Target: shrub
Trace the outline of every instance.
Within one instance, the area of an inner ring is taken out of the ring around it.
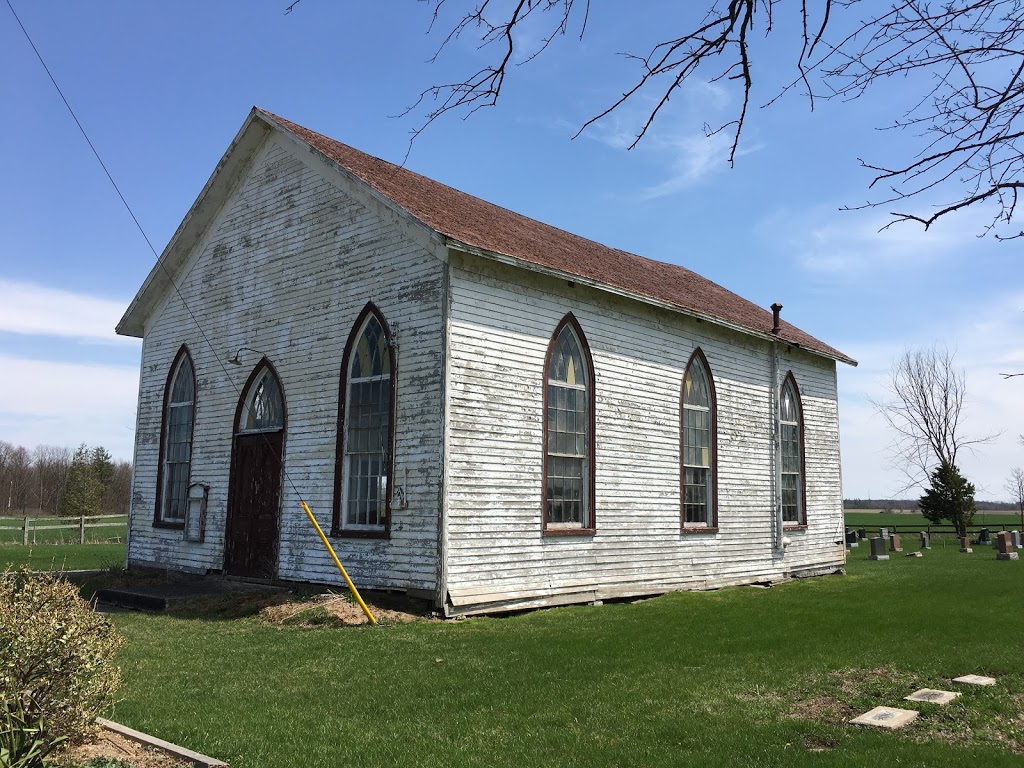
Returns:
[[[77,741],[90,732],[97,715],[112,702],[120,682],[119,672],[112,660],[123,640],[106,618],[94,612],[89,604],[82,599],[73,585],[48,573],[32,574],[27,568],[16,572],[4,571],[0,578],[0,716],[8,722],[0,725],[0,739],[19,730],[10,723],[20,720],[22,724],[20,739],[24,740],[26,730],[39,729],[33,736],[44,750],[61,740]]]

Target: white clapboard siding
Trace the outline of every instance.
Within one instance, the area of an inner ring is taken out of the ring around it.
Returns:
[[[722,327],[562,281],[461,254],[452,258],[450,273],[445,566],[452,613],[497,609],[517,604],[541,604],[780,578],[817,569],[834,570],[843,565],[841,493],[835,363],[780,344],[780,378],[791,370],[801,393],[805,428],[807,529],[786,532],[792,543],[781,556],[773,547],[772,392],[772,344]],[[593,354],[596,410],[596,536],[542,537],[543,388],[545,355],[555,326],[569,310],[576,316]],[[719,533],[687,534],[680,533],[679,436],[680,385],[685,366],[698,346],[707,357],[717,396]]]
[[[243,345],[264,352],[280,376],[287,412],[278,574],[281,578],[341,584],[341,578],[300,508],[300,497],[308,503],[327,532],[332,518],[340,372],[343,348],[359,312],[372,299],[399,337],[394,484],[405,486],[408,508],[394,508],[389,541],[334,538],[333,543],[354,580],[361,586],[435,590],[438,570],[437,520],[440,509],[443,256],[395,224],[395,215],[339,173],[285,137],[274,134],[259,151],[175,280],[202,332],[172,292],[147,321],[143,353],[129,561],[203,572],[222,568],[234,416],[240,392],[260,355],[243,351],[241,367],[225,363]],[[182,343],[189,347],[198,379],[191,480],[210,484],[205,542],[184,543],[181,531],[153,528],[162,405],[169,368]]]

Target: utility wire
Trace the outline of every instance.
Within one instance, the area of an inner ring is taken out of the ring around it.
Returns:
[[[10,0],[5,1],[18,25],[88,145],[152,253],[181,303],[198,330],[202,338],[213,354],[225,378],[240,397],[241,392],[232,379],[224,363],[218,355],[216,349],[192,310],[160,255],[155,248],[86,131],[14,8]],[[264,440],[281,465],[285,479],[299,498],[302,497],[283,464],[282,458],[273,448],[265,434]]]

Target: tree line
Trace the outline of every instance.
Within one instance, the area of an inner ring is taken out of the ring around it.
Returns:
[[[112,514],[128,514],[130,501],[132,466],[128,461],[114,461],[108,451],[101,446],[90,447],[83,443],[76,449],[42,444],[31,450],[0,440],[0,514],[21,515],[38,510],[45,514],[69,516]]]
[[[848,510],[878,510],[887,511],[918,510],[918,499],[843,499],[843,507]],[[1017,511],[1017,503],[1007,502],[978,500],[976,504],[977,511]]]

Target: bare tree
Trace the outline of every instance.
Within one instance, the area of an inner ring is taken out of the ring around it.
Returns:
[[[909,483],[902,491],[927,481],[932,469],[943,464],[954,466],[961,451],[990,441],[998,435],[972,437],[964,432],[962,423],[966,391],[966,378],[962,369],[956,367],[953,352],[937,345],[927,349],[906,351],[894,364],[887,387],[892,399],[873,403],[895,434],[893,451],[896,462],[907,476]]]
[[[1009,478],[1005,482],[1004,488],[1010,495],[1011,501],[1018,506],[1021,518],[1021,530],[1024,531],[1024,468],[1016,467],[1011,470]]]
[[[710,81],[739,92],[737,109],[725,123],[704,126],[707,135],[725,132],[731,136],[730,165],[736,160],[742,135],[755,101],[767,106],[792,89],[805,94],[812,110],[817,99],[854,100],[879,83],[897,80],[909,106],[883,127],[909,130],[917,139],[916,154],[896,162],[860,161],[875,174],[867,206],[893,206],[891,223],[913,220],[926,228],[943,216],[971,207],[985,207],[992,219],[987,229],[998,238],[1019,237],[1017,203],[1024,184],[1024,5],[1018,0],[982,0],[936,3],[925,0],[892,0],[888,3],[869,3],[862,0],[709,0],[691,4],[695,15],[676,29],[661,30],[644,52],[621,54],[635,69],[631,85],[581,126],[580,133],[627,103],[643,104],[645,112],[632,146],[637,146],[676,93],[688,86]],[[583,40],[592,15],[611,11],[591,7],[591,0],[420,0],[433,6],[431,29],[442,36],[435,60],[459,38],[470,36],[485,55],[484,64],[460,79],[427,87],[408,111],[423,115],[413,137],[447,112],[465,116],[498,103],[513,64],[527,64],[569,33]],[[754,64],[775,54],[767,51],[777,37],[792,51],[792,78],[774,81]],[[939,203],[925,210],[905,208],[908,199],[925,194]],[[286,6],[290,13],[300,0]]]
[[[64,491],[71,462],[72,454],[68,448],[48,445],[38,445],[33,454],[33,460],[35,471],[35,482],[37,497],[37,506],[46,513],[56,514],[60,498]]]

